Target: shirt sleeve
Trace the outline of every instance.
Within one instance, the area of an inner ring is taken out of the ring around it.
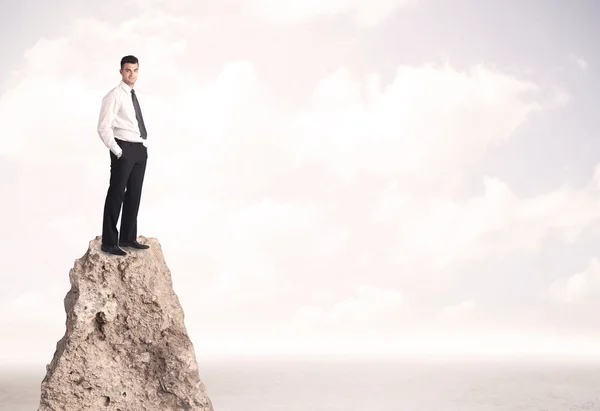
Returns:
[[[113,92],[108,94],[103,98],[98,123],[97,130],[100,137],[103,142],[110,151],[117,156],[120,156],[122,150],[115,140],[113,130],[113,122],[120,107],[120,101],[117,97],[116,93]]]

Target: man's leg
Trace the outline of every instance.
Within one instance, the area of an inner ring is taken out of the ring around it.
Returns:
[[[137,219],[140,203],[147,160],[146,148],[140,144],[135,147],[136,159],[127,182],[127,189],[124,196],[123,209],[120,231],[120,242],[129,243],[136,241],[137,237]]]
[[[131,158],[129,147],[124,144],[120,144],[124,152],[119,160],[111,151],[110,154],[111,160],[110,179],[110,183],[105,202],[103,222],[102,244],[109,246],[117,246],[118,242],[118,232],[116,227],[124,198],[126,185],[134,165],[135,159]]]

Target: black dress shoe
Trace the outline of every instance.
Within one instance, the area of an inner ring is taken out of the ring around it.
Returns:
[[[129,247],[137,249],[148,249],[149,247],[148,245],[142,244],[135,240],[131,242],[124,242],[120,241],[119,244],[120,246],[125,247]]]
[[[110,254],[122,256],[124,256],[128,254],[117,246],[111,246],[103,244],[101,246],[101,250]]]

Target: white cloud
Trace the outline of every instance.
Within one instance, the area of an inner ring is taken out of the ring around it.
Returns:
[[[483,194],[462,200],[454,189],[465,171],[496,145],[506,143],[533,114],[566,102],[565,94],[546,93],[537,85],[482,64],[464,71],[448,66],[398,66],[388,83],[380,71],[361,78],[351,66],[341,66],[319,80],[305,105],[291,105],[287,90],[276,89],[264,77],[264,60],[222,60],[217,74],[205,69],[202,58],[186,58],[197,26],[188,19],[161,13],[146,13],[119,26],[92,20],[78,21],[67,38],[40,41],[26,53],[26,64],[0,99],[0,123],[5,124],[0,155],[9,156],[20,177],[4,184],[5,191],[23,200],[18,209],[4,208],[24,219],[32,215],[43,223],[25,232],[44,238],[60,235],[65,244],[58,250],[48,249],[54,261],[73,261],[72,249],[81,249],[83,233],[98,234],[108,178],[108,155],[95,130],[101,98],[118,80],[118,60],[133,51],[141,59],[139,87],[146,91],[142,104],[151,139],[143,201],[140,211],[140,234],[159,237],[192,331],[214,336],[269,334],[276,326],[292,319],[287,330],[299,339],[310,334],[354,336],[370,332],[374,337],[387,335],[407,324],[440,325],[481,324],[483,308],[476,296],[440,310],[409,300],[392,286],[363,286],[367,274],[371,284],[377,284],[384,269],[417,284],[422,269],[444,270],[455,263],[536,249],[550,230],[559,230],[567,241],[574,241],[600,217],[597,197],[600,167],[589,185],[580,191],[566,186],[542,195],[520,198],[499,178],[484,177]],[[282,9],[279,2],[265,15],[267,3],[250,2],[252,12],[278,22],[290,22],[326,14],[355,13],[363,24],[374,24],[400,6],[402,2],[361,2],[297,3],[296,8]],[[37,200],[43,192],[63,200],[59,205],[40,207]],[[135,1],[147,9],[166,7],[166,2]],[[23,170],[45,175],[43,180],[27,179]],[[353,292],[343,297],[338,275]],[[290,76],[302,74],[302,67],[290,67]],[[9,327],[28,327],[27,317]],[[22,274],[32,267],[14,263]],[[68,275],[65,269],[47,281]],[[240,54],[219,50],[225,57]],[[5,243],[14,247],[12,238],[4,237]],[[33,318],[35,309],[24,313]]]
[[[471,164],[482,156],[488,148],[510,138],[514,130],[522,124],[531,113],[540,109],[540,105],[534,101],[524,99],[522,93],[538,90],[536,86],[478,64],[465,74],[447,66],[439,68],[430,66],[420,67],[399,66],[392,82],[383,88],[379,74],[372,74],[364,85],[344,68],[321,80],[314,91],[311,107],[293,114],[292,121],[285,134],[299,161],[316,161],[329,164],[339,176],[347,176],[362,171],[388,176],[395,172],[405,172],[425,178],[438,178],[446,173]]]
[[[298,308],[294,317],[289,324],[282,328],[284,334],[339,336],[343,335],[350,336],[357,336],[374,333],[380,335],[396,333],[401,317],[405,317],[404,308],[404,296],[397,290],[369,285],[360,285],[355,291],[354,295],[324,308],[316,305],[305,305]]]
[[[566,303],[586,303],[598,300],[600,293],[600,261],[597,257],[593,257],[590,261],[586,269],[569,277],[558,279],[552,283],[549,289],[550,296],[559,302]]]
[[[564,90],[560,89],[556,89],[553,93],[551,99],[548,104],[546,104],[545,108],[560,108],[568,104],[571,100],[571,95]]]
[[[477,305],[474,300],[470,299],[471,300],[466,300],[454,305],[444,307],[440,315],[443,320],[450,321],[464,321],[464,316],[469,313],[476,309]]]
[[[595,177],[584,189],[578,190],[566,185],[556,190],[535,196],[520,198],[513,193],[508,185],[496,178],[486,177],[483,180],[484,194],[462,201],[437,196],[419,197],[406,203],[394,213],[387,212],[388,221],[396,225],[398,236],[390,258],[400,263],[417,263],[438,269],[460,262],[507,256],[512,252],[538,250],[547,234],[552,230],[558,230],[568,242],[575,242],[585,229],[598,222],[600,218],[600,201]],[[404,195],[404,190],[397,187],[392,198],[409,198],[410,192]],[[381,200],[372,212],[374,216],[380,215],[386,200]]]
[[[181,36],[195,29],[182,18],[172,18],[167,14],[157,13],[140,16],[117,27],[92,19],[76,20],[69,36],[52,40],[42,39],[24,53],[26,63],[8,82],[7,92],[0,96],[0,121],[7,126],[1,138],[0,155],[18,156],[22,159],[38,163],[62,164],[66,161],[83,164],[90,163],[84,154],[100,153],[102,145],[96,131],[100,102],[104,95],[120,81],[119,62],[122,56],[134,52],[140,59],[143,72],[141,86],[144,91],[144,84],[155,84],[148,89],[166,92],[159,97],[150,92],[143,110],[153,114],[153,105],[168,106],[168,97],[185,81],[175,76],[166,80],[165,73],[176,71],[177,59],[186,48],[186,42]],[[150,129],[155,130],[168,121],[154,121],[155,116],[147,116]],[[155,29],[162,29],[160,36],[156,34]],[[162,89],[156,84],[164,84]]]
[[[307,0],[303,1],[277,0],[250,0],[241,3],[242,10],[245,14],[259,17],[271,23],[284,24],[292,24],[315,17],[329,15],[351,13],[355,16],[357,23],[363,26],[374,26],[387,17],[396,10],[403,7],[416,5],[417,0]]]
[[[106,84],[118,83],[118,60],[133,49],[141,60],[140,87],[147,92],[144,107],[153,148],[169,161],[179,160],[176,167],[189,167],[188,158],[206,171],[217,170],[228,179],[243,172],[253,173],[251,184],[262,186],[276,174],[315,161],[333,169],[339,177],[350,178],[363,171],[384,176],[397,172],[406,172],[425,178],[437,178],[475,161],[491,146],[505,140],[540,106],[537,101],[524,99],[521,94],[537,90],[537,86],[480,65],[465,73],[449,68],[399,66],[391,84],[382,86],[380,74],[374,73],[364,80],[353,76],[348,68],[342,67],[316,84],[311,103],[307,108],[290,108],[279,104],[285,97],[261,83],[254,63],[248,61],[226,62],[220,75],[210,81],[198,80],[198,73],[192,68],[200,62],[188,61],[180,70],[178,60],[186,49],[187,37],[195,28],[185,20],[162,14],[145,14],[115,30],[106,24],[90,20],[75,24],[72,38],[39,42],[27,54],[27,63],[13,89],[0,98],[0,121],[14,125],[3,138],[5,154],[27,153],[32,161],[79,161],[68,152],[98,153],[101,146],[95,131],[100,99],[108,90]],[[91,50],[87,47],[74,71],[71,61],[88,42],[97,45]],[[182,154],[178,144],[185,144],[189,149]],[[148,33],[161,28],[161,37]],[[37,122],[26,121],[32,115],[41,120]],[[113,63],[106,60],[111,54],[115,56]]]
[[[381,222],[392,221],[405,211],[405,207],[409,205],[411,200],[413,199],[413,195],[407,190],[403,190],[400,186],[399,182],[395,181],[382,190],[379,194],[377,203],[372,213],[372,220],[376,222]]]
[[[239,13],[243,17],[257,18],[267,23],[280,25],[295,24],[315,18],[322,17],[331,17],[346,14],[351,16],[360,27],[371,27],[377,25],[396,11],[403,8],[416,6],[420,0],[309,0],[301,1],[279,0],[231,0],[224,3],[200,3],[189,0],[177,0],[173,1],[159,0],[127,0],[144,12],[169,11],[184,15],[192,14],[212,18],[223,18],[235,16]]]
[[[570,55],[569,58],[572,61],[583,70],[587,70],[589,66],[589,65],[586,59],[580,56],[572,55]]]
[[[4,300],[0,305],[0,330],[2,330],[2,337],[0,341],[0,351],[5,354],[0,354],[1,364],[7,361],[26,362],[33,362],[50,361],[57,341],[64,335],[64,327],[66,316],[63,303],[64,295],[58,286],[45,286],[43,291],[28,291]],[[43,348],[35,345],[41,341],[48,342]]]

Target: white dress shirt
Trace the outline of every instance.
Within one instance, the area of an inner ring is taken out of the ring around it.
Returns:
[[[97,129],[99,136],[108,149],[114,153],[117,157],[120,157],[122,150],[115,140],[115,138],[125,141],[136,142],[142,142],[147,148],[147,140],[141,138],[141,136],[136,116],[131,93],[132,88],[122,81],[118,85],[108,92],[103,99],[100,112]],[[137,91],[135,95],[139,98]]]

